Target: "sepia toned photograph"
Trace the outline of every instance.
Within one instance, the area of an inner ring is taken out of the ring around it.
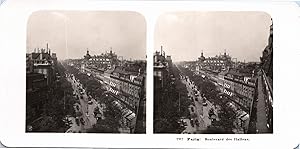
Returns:
[[[267,14],[263,12],[202,12],[175,12],[165,13],[160,16],[157,21],[154,36],[154,53],[153,57],[154,77],[154,119],[153,121],[154,133],[181,134],[273,134],[273,22],[271,17]]]
[[[83,133],[146,133],[145,115],[146,107],[146,23],[143,16],[135,12],[119,11],[39,11],[33,13],[28,20],[27,27],[26,70],[26,132]]]

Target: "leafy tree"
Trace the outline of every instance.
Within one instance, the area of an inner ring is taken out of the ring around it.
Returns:
[[[184,117],[188,116],[189,111],[188,110],[188,106],[192,104],[193,102],[187,98],[187,91],[185,86],[181,81],[179,75],[179,71],[177,67],[171,66],[173,67],[169,67],[169,72],[171,77],[166,80],[167,84],[164,88],[163,90],[157,89],[155,89],[155,99],[154,120],[155,118],[154,127],[154,132],[157,133],[179,133],[181,132],[183,128],[179,126],[178,120],[179,122],[180,117]]]
[[[122,115],[121,110],[115,107],[114,108],[110,101],[108,104],[106,101],[106,108],[104,112],[104,115],[105,119],[101,119],[101,118],[98,119],[96,124],[94,125],[92,129],[88,130],[88,132],[92,132],[107,133],[119,133],[119,130],[118,130],[121,126],[120,122],[122,119]]]
[[[64,120],[66,115],[75,115],[75,112],[73,106],[77,101],[76,100],[72,95],[73,91],[72,87],[70,82],[66,80],[64,73],[66,72],[66,70],[59,62],[57,65],[56,72],[61,76],[58,82],[55,83],[55,85],[51,86],[50,90],[49,90],[45,99],[44,98],[45,104],[43,105],[43,109],[42,116],[39,121],[35,122],[34,124],[33,131],[46,132],[64,132],[68,127],[63,120],[63,118]]]
[[[232,133],[234,118],[235,120],[235,115],[234,111],[230,107],[226,106],[227,101],[229,100],[225,98],[221,98],[217,95],[220,93],[217,89],[215,85],[211,81],[207,79],[203,79],[203,78],[197,75],[194,75],[192,71],[188,69],[181,66],[178,67],[183,71],[183,73],[186,75],[192,80],[193,80],[196,85],[200,90],[203,95],[204,93],[207,100],[208,100],[214,104],[218,105],[222,108],[221,109],[218,114],[219,121],[213,121],[211,126],[208,127],[208,129],[200,133]]]

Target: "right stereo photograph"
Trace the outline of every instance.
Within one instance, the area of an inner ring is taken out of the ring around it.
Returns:
[[[264,12],[254,12],[204,11],[184,11],[182,12],[170,12],[162,14],[158,19],[156,24],[154,36],[154,48],[153,59],[154,67],[153,71],[154,77],[154,133],[177,134],[273,134],[273,21],[271,16]]]

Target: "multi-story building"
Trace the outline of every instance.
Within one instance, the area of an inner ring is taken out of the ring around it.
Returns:
[[[104,84],[105,88],[110,94],[110,96],[115,99],[113,103],[117,108],[121,109],[123,119],[122,123],[126,125],[127,128],[130,128],[130,132],[135,132],[135,128],[137,121],[137,116],[139,113],[144,111],[143,108],[140,108],[141,102],[143,100],[145,100],[145,91],[146,65],[146,61],[138,60],[133,61],[129,60],[119,60],[116,54],[111,51],[108,53],[92,56],[90,54],[88,50],[81,64],[81,71],[91,76],[92,75],[102,83]]]
[[[263,85],[265,93],[267,100],[265,100],[266,102],[266,108],[267,124],[269,131],[269,132],[273,132],[273,22],[270,27],[270,31],[269,42],[266,48],[263,52],[263,57],[261,58],[263,73],[263,77],[264,85]]]
[[[256,79],[251,76],[253,75],[249,74],[242,73],[235,69],[231,69],[224,75],[223,92],[226,94],[234,101],[243,108],[244,108],[245,111],[249,112],[252,105],[253,99],[254,101],[255,87]]]
[[[48,90],[47,79],[43,76],[46,76],[44,74],[34,73],[35,72],[26,74],[26,123],[29,124],[30,124],[41,115],[43,108],[44,104],[47,100]]]
[[[172,59],[170,55],[167,55],[166,59],[166,63],[167,62],[169,67],[173,66],[172,65]]]
[[[54,54],[53,52],[51,56],[51,51],[48,47],[48,43],[46,49],[34,49],[34,52],[26,54],[26,109],[27,107],[26,116],[26,123],[30,125],[33,121],[33,120],[37,118],[41,115],[43,106],[46,101],[48,97],[49,91],[49,87],[52,86],[56,78],[55,69],[55,67],[57,63],[57,58],[55,52]]]
[[[108,54],[113,54],[108,61],[107,59],[100,58],[104,55],[102,54],[99,56],[90,56],[88,51],[81,66],[81,70],[89,75],[93,75],[106,86],[106,90],[111,94],[109,95],[115,99],[114,104],[116,107],[122,110],[123,121],[122,123],[126,125],[126,127],[130,128],[130,132],[134,132],[137,118],[138,112],[142,112],[145,110],[139,111],[140,100],[145,99],[145,85],[146,61],[122,61],[121,65],[117,59],[117,56],[111,52]],[[105,64],[112,65],[109,67],[98,67],[102,64],[107,65]]]
[[[227,71],[224,71],[218,74],[217,79],[218,88],[221,92],[227,96],[227,99],[230,99],[231,103],[233,103],[236,105],[234,109],[236,117],[235,124],[237,128],[243,129],[239,132],[234,132],[237,133],[247,133],[249,125],[251,111],[253,104],[254,99],[255,101],[256,95],[255,97],[256,91],[256,78],[254,78],[252,73],[243,73],[240,69],[231,68]]]
[[[268,44],[264,50],[262,54],[262,57],[260,58],[261,62],[262,69],[264,70],[266,74],[269,78],[273,78],[273,22],[270,26],[270,33],[268,41]]]
[[[169,73],[168,68],[170,64],[170,62],[172,63],[171,57],[169,56],[166,57],[169,59],[166,59],[165,52],[164,53],[163,48],[161,45],[161,52],[157,52],[157,50],[154,54],[153,61],[154,59],[154,73],[153,71],[154,77],[154,88],[161,88],[165,85],[167,77],[168,78]]]
[[[210,71],[219,72],[224,71],[232,66],[232,63],[231,58],[225,51],[223,55],[221,54],[214,57],[209,57],[205,58],[203,55],[203,52],[201,52],[201,56],[198,59],[198,63],[196,69],[196,70],[203,69]]]
[[[135,133],[146,133],[146,85],[147,87],[146,82],[145,80],[144,83],[143,88],[141,92],[142,92],[141,94],[143,95],[140,100],[139,102],[139,106],[137,107],[139,107],[137,111],[137,115],[136,120],[137,118],[135,129]],[[144,78],[146,78],[146,73],[144,73]]]
[[[110,71],[108,90],[111,94],[114,97],[123,104],[127,108],[126,113],[128,114],[124,114],[124,119],[126,120],[127,126],[132,130],[130,131],[134,132],[136,123],[136,119],[138,114],[138,112],[144,112],[142,111],[137,111],[139,110],[140,102],[145,98],[145,94],[144,90],[145,86],[145,73],[141,74],[140,72],[141,68],[137,68],[138,71],[126,71],[126,67],[118,66],[111,72]],[[132,70],[133,68],[129,69]]]
[[[45,76],[44,74],[36,73],[32,72],[34,73],[28,73],[26,76],[26,88],[27,92],[31,92],[47,87],[47,79],[43,76]]]
[[[143,85],[144,80],[143,76],[137,76],[137,74],[135,73],[130,72],[126,72],[124,67],[116,67],[110,76],[110,80],[109,85],[110,85],[112,89],[116,90],[115,95],[121,97],[121,101],[122,101],[128,105],[132,110],[136,110],[139,101],[141,97],[141,93]]]
[[[270,27],[270,33],[269,37],[268,44],[262,53],[262,57],[260,58],[261,62],[260,64],[261,68],[258,73],[257,97],[258,96],[257,102],[255,102],[255,106],[252,110],[253,116],[251,116],[251,121],[253,128],[250,132],[251,133],[268,133],[273,132],[273,21]]]
[[[34,49],[34,52],[27,54],[26,55],[26,72],[29,73],[36,73],[43,74],[47,81],[47,84],[50,85],[55,79],[55,74],[54,69],[57,63],[57,60],[56,53],[52,53],[52,55],[51,56],[51,51],[48,47],[48,43],[46,49]]]
[[[110,49],[109,53],[103,53],[99,55],[93,55],[92,57],[87,49],[87,52],[85,56],[84,57],[85,63],[86,61],[85,65],[91,66],[92,65],[97,67],[98,68],[110,69],[111,68],[114,66],[118,65],[121,62],[118,60],[118,56],[111,50]]]

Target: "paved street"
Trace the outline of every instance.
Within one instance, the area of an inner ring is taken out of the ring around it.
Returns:
[[[81,95],[80,88],[82,88],[82,86],[76,79],[72,77],[68,77],[67,80],[72,83],[72,87],[76,95],[74,95],[79,97],[80,106],[79,104],[76,105],[75,103],[74,107],[76,112],[81,112],[82,114],[82,116],[78,117],[81,119],[82,117],[84,121],[84,125],[83,126],[80,122],[80,131],[83,132],[88,129],[93,127],[92,126],[95,124],[96,124],[97,120],[94,116],[94,109],[99,105],[94,99],[90,100],[93,102],[90,104],[88,104],[88,97],[85,91],[84,92],[83,90]],[[75,121],[75,118],[73,118],[74,120],[73,124],[71,128],[72,131],[74,132],[78,132],[79,127],[77,127],[77,125]],[[77,110],[76,106],[80,107],[79,108],[79,110]],[[103,112],[101,110],[101,112],[103,116]],[[103,108],[98,107],[101,109]]]
[[[199,122],[199,126],[196,126],[196,124],[193,128],[191,125],[191,121],[188,119],[183,120],[186,121],[188,126],[186,128],[183,132],[184,133],[195,133],[198,131],[202,131],[207,129],[207,127],[211,125],[211,120],[209,117],[209,111],[211,108],[214,109],[214,112],[217,117],[217,113],[215,108],[212,103],[207,100],[206,101],[207,105],[203,105],[203,100],[201,96],[200,92],[197,88],[197,87],[192,80],[191,80],[187,77],[181,73],[182,75],[181,81],[185,84],[188,92],[188,95],[195,105],[191,105],[189,109],[191,115],[195,115],[196,114],[195,120],[197,119]],[[193,111],[191,110],[192,106],[195,110]],[[182,72],[178,67],[177,68]]]
[[[196,114],[195,120],[197,119],[199,122],[199,126],[194,125],[195,129],[194,130],[192,129],[188,130],[188,127],[186,131],[189,132],[193,133],[193,132],[201,130],[205,130],[207,126],[206,126],[205,122],[202,117],[203,113],[203,111],[202,98],[199,96],[195,96],[195,91],[197,92],[199,91],[195,89],[193,90],[194,86],[195,87],[189,79],[185,80],[186,79],[182,79],[182,81],[186,86],[188,93],[188,95],[193,102],[194,102],[195,106],[191,105],[189,109],[191,115],[195,115]],[[189,121],[190,126],[191,125],[191,121]],[[191,109],[193,108],[194,110]],[[193,120],[193,117],[192,118]]]
[[[83,125],[79,124],[82,126],[80,130],[81,132],[85,132],[88,129],[93,127],[93,125],[97,123],[97,119],[94,114],[94,111],[97,106],[98,106],[101,117],[101,119],[105,119],[105,114],[104,116],[103,109],[105,108],[105,104],[101,104],[101,105],[94,99],[88,96],[85,90],[83,88],[81,83],[80,85],[80,79],[79,81],[72,75],[71,74],[69,78],[68,76],[68,81],[71,82],[72,86],[73,89],[76,95],[74,95],[79,97],[80,106],[79,104],[79,113],[80,111],[83,115],[78,118],[83,118],[85,122],[85,125]],[[130,133],[130,129],[124,124],[124,127],[120,127],[119,130],[122,133]],[[98,82],[101,83],[102,88],[108,90],[104,92],[108,92],[109,88],[110,88],[109,85],[106,84],[101,81]],[[71,131],[78,132],[78,127],[72,127],[70,128],[75,129]],[[122,123],[123,122],[123,118],[119,121]],[[89,104],[89,98],[92,103]],[[76,125],[74,122],[73,125]],[[115,100],[117,99],[112,98]],[[119,107],[114,107],[117,108]]]

